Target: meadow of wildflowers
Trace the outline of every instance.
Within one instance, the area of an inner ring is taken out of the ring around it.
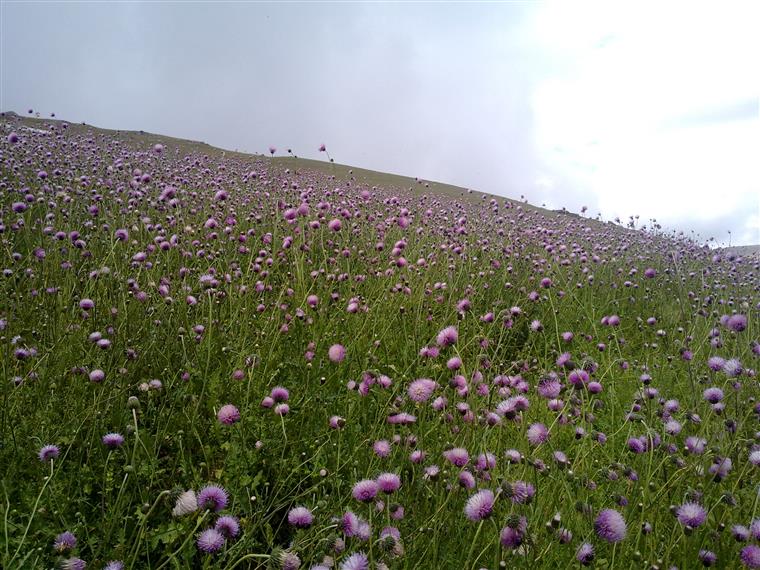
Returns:
[[[4,116],[0,144],[0,353],[3,372],[0,409],[0,567],[9,569],[334,568],[346,570],[377,568],[760,568],[760,391],[755,371],[760,357],[758,260],[709,250],[682,236],[644,231],[474,193],[441,193],[423,182],[410,187],[366,183],[330,161],[318,170],[290,157],[246,156],[150,135],[120,134],[69,123]]]

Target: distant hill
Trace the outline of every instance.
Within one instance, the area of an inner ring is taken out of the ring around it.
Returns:
[[[24,128],[45,130],[46,125],[67,125],[67,131],[73,134],[108,135],[116,137],[124,144],[146,148],[155,144],[162,144],[170,150],[177,150],[181,153],[200,153],[217,158],[225,157],[243,159],[249,158],[266,159],[276,166],[296,170],[311,170],[335,176],[336,180],[351,180],[356,184],[393,189],[417,190],[421,193],[429,192],[474,201],[489,199],[511,202],[525,209],[537,211],[550,215],[568,215],[579,216],[566,210],[550,210],[508,197],[491,194],[444,183],[395,174],[376,171],[332,162],[301,158],[293,155],[273,156],[258,153],[252,154],[215,147],[201,141],[194,141],[142,131],[115,130],[97,127],[84,123],[76,123],[56,118],[41,118],[21,115],[11,111],[3,112],[0,121],[4,120],[6,132],[12,123]],[[593,218],[585,218],[587,222],[605,224],[600,220]]]
[[[77,123],[55,118],[40,118],[22,115],[9,111],[0,115],[0,123],[7,131],[14,124],[30,129],[44,130],[51,125],[67,125],[67,131],[73,134],[112,135],[124,143],[144,148],[160,143],[169,149],[182,153],[201,153],[215,158],[266,159],[276,166],[286,169],[315,171],[334,176],[337,181],[351,180],[355,184],[392,189],[416,190],[422,193],[428,192],[471,201],[494,200],[510,202],[525,209],[539,212],[548,216],[565,216],[583,220],[592,227],[597,224],[601,227],[614,227],[623,232],[634,231],[641,228],[630,228],[621,223],[605,222],[601,218],[587,217],[565,209],[549,210],[513,198],[491,194],[444,183],[395,174],[376,171],[327,161],[301,158],[293,155],[273,156],[258,153],[253,154],[219,148],[200,141],[194,141],[142,131],[117,130],[100,128],[84,123]],[[760,255],[760,245],[728,248],[739,255],[748,256]],[[667,234],[658,227],[655,232]]]
[[[721,248],[721,251],[744,257],[755,257],[760,258],[760,245],[748,245],[744,246],[736,246]]]
[[[178,149],[183,153],[196,152],[218,157],[243,158],[249,157],[266,158],[276,165],[286,168],[315,170],[335,177],[339,179],[353,178],[356,182],[372,186],[379,186],[387,188],[418,188],[422,191],[428,190],[452,196],[469,196],[476,199],[491,195],[444,183],[418,179],[411,177],[387,173],[324,161],[300,158],[292,155],[271,157],[263,154],[251,154],[214,147],[204,142],[188,140],[141,131],[133,131],[106,129],[83,123],[74,123],[53,118],[41,118],[21,116],[13,112],[4,112],[3,118],[30,128],[45,130],[45,125],[56,124],[68,124],[67,130],[74,134],[108,134],[119,137],[121,141],[142,146],[152,145],[157,143],[162,144],[169,149]],[[534,206],[522,202],[524,207],[534,208]],[[502,196],[492,196],[501,200],[506,199]]]

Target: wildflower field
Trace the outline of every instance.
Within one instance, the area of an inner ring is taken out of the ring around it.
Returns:
[[[374,184],[329,161],[314,168],[297,158],[244,155],[146,134],[110,132],[60,121],[23,119],[10,113],[0,120],[0,269],[0,568],[9,569],[335,568],[345,570],[384,568],[760,568],[760,389],[755,371],[760,355],[758,259],[712,250],[681,235],[663,233],[653,221],[646,230],[542,209],[501,197],[438,190],[434,183]]]

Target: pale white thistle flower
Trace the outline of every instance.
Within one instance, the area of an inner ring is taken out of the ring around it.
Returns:
[[[177,499],[172,514],[174,517],[178,517],[186,515],[196,511],[198,509],[198,505],[196,495],[193,490],[188,490],[181,494]]]

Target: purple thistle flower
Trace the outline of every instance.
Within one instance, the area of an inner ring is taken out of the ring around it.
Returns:
[[[217,418],[219,422],[225,425],[231,425],[239,421],[241,416],[239,411],[233,404],[228,404],[221,407],[217,414]]]
[[[723,367],[723,371],[727,376],[732,378],[740,376],[743,372],[743,368],[741,362],[737,359],[730,359],[724,363]]]
[[[760,541],[760,518],[755,518],[751,523],[749,529],[750,535],[755,541]]]
[[[586,566],[590,565],[593,561],[595,556],[594,548],[592,544],[586,542],[586,543],[581,544],[576,553],[576,558],[582,565]]]
[[[342,561],[340,566],[340,570],[368,570],[369,566],[369,561],[366,555],[362,552],[357,552],[352,554]]]
[[[685,448],[689,453],[698,455],[703,453],[706,447],[707,442],[704,438],[700,438],[695,436],[688,436],[685,441]]]
[[[240,527],[237,517],[226,515],[217,519],[214,528],[222,534],[227,539],[232,539],[238,536],[240,532]]]
[[[270,397],[274,402],[284,402],[289,400],[289,391],[284,387],[280,386],[276,386],[271,390]]]
[[[438,334],[436,340],[438,346],[442,347],[446,347],[454,345],[458,340],[458,332],[457,328],[453,326],[449,326],[441,330]]]
[[[561,466],[566,466],[569,464],[569,460],[566,454],[560,450],[553,451],[553,457],[556,462]]]
[[[53,546],[56,552],[60,553],[64,553],[75,548],[77,543],[77,540],[74,534],[69,531],[66,531],[56,536]]]
[[[221,549],[225,542],[225,537],[218,530],[211,528],[204,531],[199,534],[196,543],[199,550],[206,553],[214,553]]]
[[[730,317],[726,320],[725,326],[729,329],[735,332],[740,332],[744,331],[747,327],[747,317],[742,314],[735,314]]]
[[[564,367],[570,363],[571,363],[572,356],[570,352],[564,352],[557,358],[555,364],[559,367]]]
[[[452,448],[452,449],[444,451],[443,455],[449,462],[458,467],[462,467],[466,465],[469,461],[469,455],[466,449],[462,448]]]
[[[376,481],[381,491],[386,494],[390,494],[396,491],[400,488],[401,484],[400,478],[397,474],[393,473],[383,473],[378,476]]]
[[[723,399],[724,395],[723,391],[717,387],[711,387],[704,390],[703,395],[704,399],[710,403],[713,404],[720,402]]]
[[[715,457],[713,460],[713,464],[708,469],[709,473],[714,476],[715,480],[719,481],[725,478],[732,469],[732,460],[728,457],[723,458],[719,457]]]
[[[410,453],[410,461],[415,464],[419,464],[423,462],[426,456],[425,452],[419,449],[416,449]]]
[[[436,465],[431,465],[425,468],[423,477],[424,479],[433,480],[433,481],[437,479],[440,473],[440,468]]]
[[[94,369],[89,374],[89,380],[94,383],[101,383],[105,378],[105,372],[99,369]]]
[[[381,458],[385,458],[389,456],[391,452],[391,444],[386,440],[379,440],[374,442],[373,446],[373,450],[376,455]]]
[[[667,434],[672,435],[677,435],[681,432],[682,428],[681,424],[677,420],[671,419],[666,422],[664,426],[664,430]]]
[[[413,415],[405,412],[401,412],[396,414],[392,414],[387,417],[387,423],[394,425],[409,425],[415,423],[417,418]]]
[[[577,369],[570,372],[568,376],[568,382],[576,388],[581,388],[585,386],[589,382],[590,378],[588,372],[582,369]]]
[[[358,534],[361,521],[352,511],[348,511],[343,514],[340,521],[339,525],[346,537],[350,537],[354,536]]]
[[[228,498],[227,492],[221,487],[213,485],[209,485],[200,490],[197,499],[197,504],[200,509],[208,509],[217,512],[221,511],[227,506]]]
[[[699,527],[705,522],[707,514],[706,510],[699,504],[692,502],[687,502],[678,507],[676,511],[676,517],[681,525],[693,528]]]
[[[549,435],[549,431],[545,425],[541,423],[533,423],[528,429],[526,433],[527,438],[529,443],[534,446],[540,445],[548,440]]]
[[[411,400],[418,403],[426,401],[430,398],[437,387],[438,386],[436,382],[430,379],[424,378],[414,380],[409,386],[407,391]]]
[[[328,227],[331,231],[336,232],[340,231],[342,225],[340,220],[336,218],[334,218],[328,222]]]
[[[62,570],[85,570],[86,566],[86,562],[81,558],[73,557],[75,558],[66,559],[61,562],[61,566]]]
[[[401,535],[399,530],[396,527],[388,526],[382,529],[379,536],[382,539],[389,537],[397,541],[401,541]]]
[[[301,562],[300,558],[298,557],[296,553],[286,551],[281,554],[281,570],[296,570],[300,568]]]
[[[420,356],[427,358],[437,358],[441,353],[440,349],[436,346],[425,346],[420,349]]]
[[[79,307],[83,310],[90,310],[94,308],[95,304],[91,299],[85,298],[79,302]]]
[[[44,463],[57,458],[60,454],[60,449],[55,445],[44,445],[38,453],[39,460]]]
[[[750,532],[748,528],[742,525],[732,525],[731,533],[734,538],[737,542],[744,542],[748,540],[750,536]]]
[[[561,394],[562,386],[558,379],[548,377],[540,380],[537,387],[537,391],[541,397],[548,399],[552,399],[556,398]]]
[[[331,429],[341,429],[345,424],[345,419],[340,416],[335,415],[330,417],[328,423]]]
[[[476,482],[474,476],[468,470],[464,470],[459,473],[458,480],[459,478],[459,484],[463,487],[467,489],[472,489],[476,486]]]
[[[125,442],[124,436],[118,433],[108,433],[102,437],[102,444],[109,448],[114,449],[120,447]]]
[[[517,450],[513,449],[505,450],[505,456],[508,463],[517,464],[521,462],[522,458],[522,454]]]
[[[523,515],[513,520],[508,521],[508,525],[501,529],[500,538],[500,543],[505,548],[516,549],[521,545],[525,537],[527,530],[527,520]]]
[[[477,492],[468,499],[464,509],[465,516],[470,520],[474,522],[480,521],[490,516],[493,510],[495,499],[494,493],[490,490],[486,489]]]
[[[334,344],[329,348],[328,352],[328,356],[329,360],[335,363],[341,363],[345,358],[346,354],[346,350],[344,346],[340,344]]]
[[[701,549],[698,554],[698,558],[704,567],[708,567],[713,566],[717,561],[717,555],[713,552],[705,549]]]
[[[124,570],[124,564],[122,561],[118,560],[113,560],[115,561],[110,561],[104,566],[103,570]]]
[[[642,439],[637,437],[628,438],[627,445],[630,451],[637,454],[646,452],[647,447],[645,441],[642,441]]]
[[[617,511],[613,509],[604,509],[598,515],[594,523],[594,528],[596,533],[599,538],[611,543],[619,542],[625,539],[627,532],[627,527],[623,516]]]
[[[513,503],[522,504],[526,504],[530,503],[535,494],[535,488],[531,483],[519,480],[509,484],[509,491],[510,497]]]
[[[369,479],[359,481],[355,484],[352,490],[352,496],[357,500],[363,502],[369,502],[373,500],[377,494],[379,488],[377,483],[373,480]]]
[[[572,540],[572,536],[573,538],[572,532],[568,529],[564,528],[560,528],[557,532],[556,536],[560,544],[569,544]]]
[[[751,543],[743,548],[740,553],[740,559],[743,565],[748,568],[753,570],[760,569],[760,547]]]
[[[302,506],[298,506],[290,510],[288,514],[288,523],[297,528],[308,528],[313,522],[313,516],[310,510]]]

